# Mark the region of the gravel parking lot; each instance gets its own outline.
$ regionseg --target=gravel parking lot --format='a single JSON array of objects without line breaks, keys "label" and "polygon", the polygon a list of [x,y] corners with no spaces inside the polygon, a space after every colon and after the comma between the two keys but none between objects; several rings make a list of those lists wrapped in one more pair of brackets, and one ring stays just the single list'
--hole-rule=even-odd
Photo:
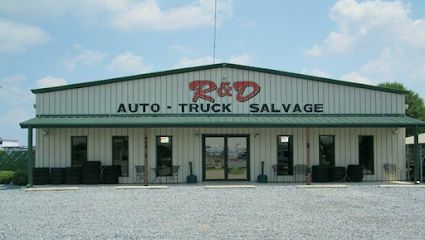
[{"label": "gravel parking lot", "polygon": [[425,239],[425,188],[380,188],[376,185],[348,185],[348,188],[334,189],[299,189],[294,185],[258,185],[253,189],[204,189],[204,185],[174,185],[167,189],[158,189],[118,190],[111,186],[80,186],[80,190],[65,192],[26,192],[22,189],[0,189],[0,239]]}]

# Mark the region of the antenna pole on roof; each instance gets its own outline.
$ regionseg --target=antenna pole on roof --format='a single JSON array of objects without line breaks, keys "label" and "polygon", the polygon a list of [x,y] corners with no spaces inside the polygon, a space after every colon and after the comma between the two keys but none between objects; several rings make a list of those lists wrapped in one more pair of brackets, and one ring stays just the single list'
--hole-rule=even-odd
[{"label": "antenna pole on roof", "polygon": [[215,58],[216,42],[216,24],[217,14],[216,16],[217,8],[217,0],[215,0],[214,13],[214,34],[213,49],[213,64],[215,64]]}]

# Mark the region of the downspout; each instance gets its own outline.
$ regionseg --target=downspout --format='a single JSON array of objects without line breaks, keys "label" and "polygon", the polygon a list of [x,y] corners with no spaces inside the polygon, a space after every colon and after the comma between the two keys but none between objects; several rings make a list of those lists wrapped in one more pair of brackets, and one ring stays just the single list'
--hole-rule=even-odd
[{"label": "downspout", "polygon": [[33,130],[32,126],[29,126],[28,129],[28,141],[27,160],[28,158],[27,167],[28,167],[27,171],[27,187],[32,187],[33,185],[33,153],[32,155],[33,147]]}]

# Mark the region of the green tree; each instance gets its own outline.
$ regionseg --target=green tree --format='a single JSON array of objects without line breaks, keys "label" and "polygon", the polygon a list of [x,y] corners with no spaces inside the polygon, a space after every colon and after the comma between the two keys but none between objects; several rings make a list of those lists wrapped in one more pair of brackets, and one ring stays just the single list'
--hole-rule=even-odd
[{"label": "green tree", "polygon": [[[394,82],[384,82],[386,83],[382,83],[378,84],[378,86],[392,89],[404,91],[406,92],[405,97],[405,103],[409,106],[406,110],[406,114],[407,116],[425,121],[425,106],[424,101],[419,95],[419,94],[411,90],[406,88],[402,83]],[[413,129],[407,129],[407,135],[410,136],[414,134],[414,133]],[[421,132],[425,131],[421,128]]]}]

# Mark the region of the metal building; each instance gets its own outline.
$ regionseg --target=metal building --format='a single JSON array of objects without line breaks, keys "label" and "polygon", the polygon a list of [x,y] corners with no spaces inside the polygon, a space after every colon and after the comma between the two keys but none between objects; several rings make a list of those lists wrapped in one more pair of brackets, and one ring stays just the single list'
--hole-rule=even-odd
[{"label": "metal building", "polygon": [[[364,181],[401,180],[406,179],[405,140],[405,128],[425,126],[424,122],[405,116],[405,98],[403,92],[379,87],[254,67],[223,63],[77,84],[32,90],[36,95],[36,117],[21,123],[21,127],[28,128],[29,143],[32,147],[32,129],[36,129],[36,146],[35,167],[67,167],[81,165],[84,161],[101,160],[103,165],[120,165],[122,169],[121,183],[137,183],[135,166],[145,166],[145,175],[150,183],[162,176],[161,170],[179,166],[175,181],[184,183],[189,172],[189,162],[193,162],[194,172],[200,181],[219,180],[241,180],[254,181],[261,172],[261,162],[265,161],[265,174],[269,176],[269,180],[281,182],[305,181],[305,177],[297,175],[300,166],[326,165],[346,167],[351,164],[361,164],[364,169]],[[384,165],[394,165],[398,172],[387,175]]]}]

